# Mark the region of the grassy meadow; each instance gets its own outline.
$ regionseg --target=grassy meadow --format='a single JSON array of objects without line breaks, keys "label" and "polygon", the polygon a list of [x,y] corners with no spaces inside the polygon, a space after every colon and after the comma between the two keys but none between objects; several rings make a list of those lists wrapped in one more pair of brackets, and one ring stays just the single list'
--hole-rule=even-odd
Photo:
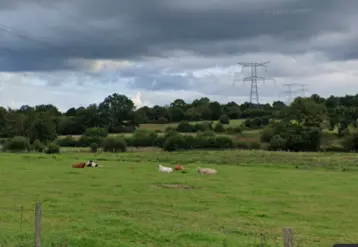
[{"label": "grassy meadow", "polygon": [[[92,153],[77,153],[67,149],[63,153],[56,155],[34,154],[14,154],[2,153],[0,157],[1,172],[0,177],[2,186],[0,190],[0,246],[33,246],[34,205],[35,201],[42,201],[42,247],[99,247],[141,246],[174,247],[234,246],[238,247],[257,246],[282,246],[282,227],[293,227],[298,247],[331,246],[335,243],[353,243],[358,239],[356,206],[358,202],[357,192],[358,180],[358,157],[354,154],[325,153],[287,153],[256,151],[198,151],[167,153],[163,152],[132,152],[116,154]],[[179,161],[187,168],[187,173],[162,174],[157,171],[157,164],[173,166]],[[71,163],[93,159],[104,167],[98,168],[72,169]],[[198,166],[216,168],[219,174],[212,176],[201,176],[194,170]],[[260,233],[265,235],[265,245],[260,245]],[[20,209],[23,205],[22,224]]]}]

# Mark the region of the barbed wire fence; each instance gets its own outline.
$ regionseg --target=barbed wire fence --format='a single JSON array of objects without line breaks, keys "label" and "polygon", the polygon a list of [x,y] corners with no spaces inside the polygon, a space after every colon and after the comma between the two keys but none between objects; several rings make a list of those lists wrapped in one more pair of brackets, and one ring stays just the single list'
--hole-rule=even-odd
[{"label": "barbed wire fence", "polygon": [[[42,202],[37,202],[31,210],[26,209],[24,214],[24,206],[16,209],[12,208],[10,209],[19,213],[18,218],[13,218],[14,214],[5,214],[0,219],[0,247],[7,247],[11,246],[22,247],[28,247],[32,246],[36,247],[59,246],[71,246],[64,243],[54,245],[52,241],[49,246],[49,237],[45,236],[42,240],[42,228],[44,227],[46,233],[50,232],[54,229],[46,229],[49,219],[43,220]],[[224,247],[238,246],[247,247],[276,247],[280,246],[289,247],[301,247],[293,237],[293,230],[290,228],[283,228],[282,234],[262,233],[264,232],[242,230],[238,229],[226,229],[222,231],[229,236],[227,239],[223,239],[221,246]],[[7,211],[7,209],[0,207],[1,212]],[[45,216],[49,214],[45,212]],[[19,224],[15,224],[18,220]],[[230,236],[235,236],[231,239]]]}]

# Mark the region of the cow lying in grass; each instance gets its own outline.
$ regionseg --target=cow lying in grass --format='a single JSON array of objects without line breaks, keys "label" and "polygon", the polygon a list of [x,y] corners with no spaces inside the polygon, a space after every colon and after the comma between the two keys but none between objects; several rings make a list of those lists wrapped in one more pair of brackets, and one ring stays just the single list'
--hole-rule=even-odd
[{"label": "cow lying in grass", "polygon": [[202,175],[203,174],[215,174],[218,172],[214,169],[208,168],[204,168],[198,167],[197,169],[198,173]]},{"label": "cow lying in grass", "polygon": [[85,162],[80,162],[82,163],[73,164],[72,167],[73,168],[85,168],[86,164]]},{"label": "cow lying in grass", "polygon": [[86,161],[86,167],[100,167],[100,165],[96,163],[91,160],[90,159],[87,163]]},{"label": "cow lying in grass", "polygon": [[160,172],[170,173],[174,171],[173,170],[171,167],[167,167],[160,165],[158,165],[159,171]]},{"label": "cow lying in grass", "polygon": [[181,165],[180,163],[176,165],[174,169],[174,170],[179,171],[184,171],[184,169],[183,165]]}]

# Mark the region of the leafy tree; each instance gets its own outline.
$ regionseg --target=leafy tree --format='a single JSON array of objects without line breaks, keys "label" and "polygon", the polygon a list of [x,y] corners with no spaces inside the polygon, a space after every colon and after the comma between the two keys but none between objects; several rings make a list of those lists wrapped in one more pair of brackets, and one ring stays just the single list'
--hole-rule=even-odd
[{"label": "leafy tree", "polygon": [[135,110],[134,103],[126,96],[115,93],[105,98],[103,102],[99,104],[98,110],[99,112],[99,116],[102,121],[101,126],[107,126],[110,132],[121,126],[125,125],[125,121],[131,120],[131,113]]}]

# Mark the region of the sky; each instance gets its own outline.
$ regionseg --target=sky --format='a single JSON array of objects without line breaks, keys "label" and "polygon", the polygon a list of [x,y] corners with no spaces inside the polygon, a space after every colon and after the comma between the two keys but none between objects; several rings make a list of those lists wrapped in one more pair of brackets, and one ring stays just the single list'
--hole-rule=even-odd
[{"label": "sky", "polygon": [[[103,101],[105,97],[113,93],[125,94],[134,101],[137,107],[168,104],[179,97],[189,103],[195,98],[205,97],[222,102],[234,101],[238,103],[249,101],[251,83],[243,80],[251,74],[250,67],[242,67],[238,63],[267,63],[265,67],[257,67],[257,74],[268,79],[258,83],[260,103],[270,103],[276,100],[287,101],[288,84],[292,84],[293,96],[317,94],[322,96],[356,94],[358,90],[358,59],[358,29],[354,26],[358,21],[358,0],[339,1],[335,0],[154,0],[147,1],[130,0],[0,0],[0,105],[16,108],[22,105],[55,104],[62,112],[72,107],[85,106]],[[299,84],[305,84],[303,92]]]}]

